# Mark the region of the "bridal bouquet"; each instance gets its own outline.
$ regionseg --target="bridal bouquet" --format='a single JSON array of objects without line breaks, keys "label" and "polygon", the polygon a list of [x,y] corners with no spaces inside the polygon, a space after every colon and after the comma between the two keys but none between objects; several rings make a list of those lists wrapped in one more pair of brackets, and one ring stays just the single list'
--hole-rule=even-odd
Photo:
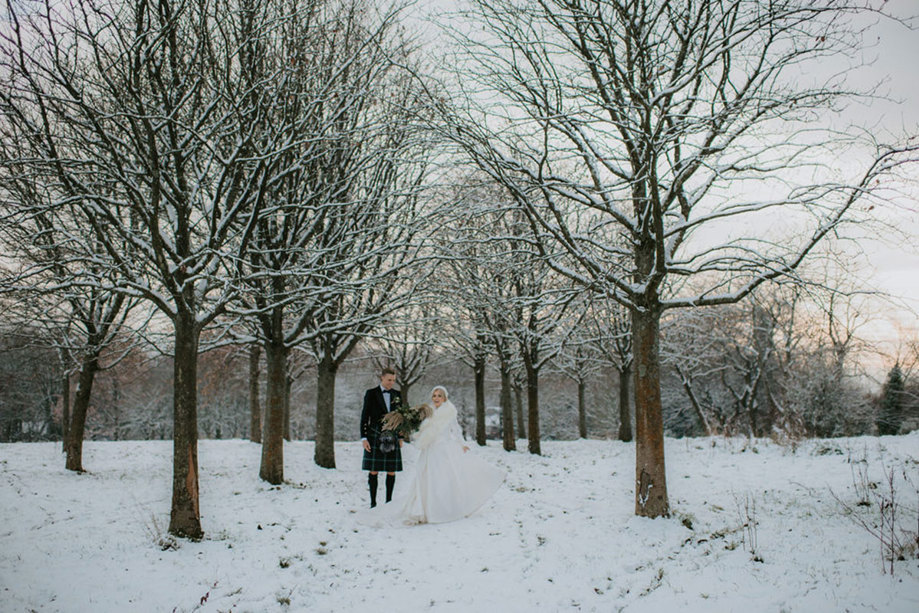
[{"label": "bridal bouquet", "polygon": [[411,434],[418,430],[423,420],[433,415],[433,409],[426,404],[410,407],[402,405],[396,398],[396,402],[389,413],[383,417],[382,432],[380,438],[380,450],[387,454],[396,448],[399,438],[409,438]]}]

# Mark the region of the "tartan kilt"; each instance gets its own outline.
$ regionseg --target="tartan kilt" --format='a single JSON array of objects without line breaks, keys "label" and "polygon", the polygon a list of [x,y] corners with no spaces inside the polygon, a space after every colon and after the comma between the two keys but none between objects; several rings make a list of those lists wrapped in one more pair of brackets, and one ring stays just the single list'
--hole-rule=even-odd
[{"label": "tartan kilt", "polygon": [[371,452],[363,451],[362,470],[378,472],[397,472],[403,470],[402,461],[401,450],[398,444],[394,450],[386,454],[380,450],[378,439],[379,431],[373,431],[368,438],[371,448]]}]

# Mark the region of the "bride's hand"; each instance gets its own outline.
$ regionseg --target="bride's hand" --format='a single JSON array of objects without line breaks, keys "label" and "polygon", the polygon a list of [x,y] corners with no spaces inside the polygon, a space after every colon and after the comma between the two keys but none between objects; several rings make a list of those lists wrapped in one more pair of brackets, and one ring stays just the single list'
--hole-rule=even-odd
[{"label": "bride's hand", "polygon": [[464,445],[463,448],[464,453],[468,452],[469,451],[469,447]]}]

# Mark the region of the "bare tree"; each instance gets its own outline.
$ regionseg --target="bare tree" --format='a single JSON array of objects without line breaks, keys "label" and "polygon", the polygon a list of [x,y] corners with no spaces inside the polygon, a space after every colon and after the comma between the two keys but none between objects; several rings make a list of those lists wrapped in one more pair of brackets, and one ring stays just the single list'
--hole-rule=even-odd
[{"label": "bare tree", "polygon": [[451,336],[463,362],[473,369],[475,389],[475,437],[477,444],[484,446],[486,442],[485,378],[489,356],[493,348],[497,358],[501,382],[499,398],[504,449],[510,451],[516,448],[510,398],[510,371],[516,354],[514,339],[508,332],[512,315],[506,311],[506,299],[510,291],[503,258],[510,251],[495,235],[500,234],[495,225],[500,225],[507,203],[502,201],[495,185],[477,183],[473,177],[464,177],[460,184],[456,207],[460,212],[441,228],[441,265],[451,280],[444,289],[457,308],[455,316],[464,320],[453,323]]},{"label": "bare tree", "polygon": [[[131,311],[138,303],[137,296],[128,296],[118,291],[121,274],[108,256],[85,215],[76,203],[83,197],[79,185],[62,179],[56,171],[33,161],[45,159],[49,153],[48,142],[39,135],[42,128],[41,118],[29,113],[21,92],[14,87],[0,89],[0,106],[4,119],[0,126],[0,240],[9,259],[4,263],[0,290],[17,295],[16,312],[34,324],[43,326],[54,341],[64,373],[62,381],[62,430],[67,469],[82,472],[82,446],[88,409],[95,377],[101,368],[100,356],[118,338]],[[70,380],[74,370],[77,375],[77,387],[71,408]],[[14,72],[13,57],[7,56],[5,66],[10,73]],[[5,51],[13,51],[7,44]]]},{"label": "bare tree", "polygon": [[[78,207],[72,204],[82,196],[72,184],[57,181],[55,174],[34,167],[30,161],[44,157],[43,144],[30,137],[28,130],[40,127],[20,114],[11,91],[0,91],[0,107],[11,119],[0,124],[3,136],[0,150],[0,240],[11,262],[3,267],[0,291],[15,293],[19,316],[45,328],[49,339],[54,337],[64,372],[62,387],[63,404],[62,429],[67,470],[83,472],[82,447],[88,408],[96,375],[102,367],[100,356],[119,338],[138,299],[118,291],[121,274],[111,261]],[[78,385],[70,407],[70,377],[75,369]]]},{"label": "bare tree", "polygon": [[260,360],[261,354],[260,345],[252,342],[249,346],[249,357],[248,362],[249,384],[248,388],[249,410],[250,415],[249,436],[250,441],[257,443],[261,443],[261,428],[262,421],[261,416],[260,393],[259,379],[260,377]]},{"label": "bare tree", "polygon": [[[333,255],[340,246],[349,245],[359,267],[367,264],[375,256],[372,250],[362,261],[353,247],[371,236],[361,235],[361,222],[370,229],[390,222],[382,215],[375,218],[373,208],[389,196],[398,156],[403,155],[405,115],[389,108],[395,58],[406,55],[395,30],[401,7],[393,6],[376,18],[364,0],[350,0],[342,2],[285,2],[273,4],[283,25],[274,37],[243,36],[253,44],[242,55],[251,92],[261,92],[254,86],[273,75],[282,76],[266,96],[259,95],[252,103],[264,105],[260,129],[268,141],[280,126],[288,126],[289,143],[279,158],[278,171],[266,180],[263,193],[264,207],[253,228],[251,248],[246,259],[238,262],[237,273],[246,291],[240,294],[241,314],[255,321],[255,335],[264,348],[266,367],[266,401],[260,477],[274,484],[283,482],[283,440],[289,431],[288,360],[291,350],[319,332],[311,327],[329,304],[323,294],[349,265]],[[263,27],[263,23],[241,18],[238,28],[242,31]]]},{"label": "bare tree", "polygon": [[[459,233],[465,236],[459,241],[470,243],[465,260],[459,260],[457,266],[465,269],[465,275],[482,268],[480,279],[471,281],[479,287],[471,295],[471,307],[483,325],[486,340],[498,350],[502,374],[507,376],[511,363],[509,355],[513,345],[526,374],[528,448],[531,453],[540,454],[539,407],[539,373],[561,350],[563,337],[574,328],[571,321],[566,321],[568,308],[577,293],[558,285],[557,280],[528,241],[526,224],[519,210],[508,207],[499,200],[485,199],[477,214],[479,218],[474,225],[476,232],[464,227]],[[484,445],[484,401],[477,423],[477,439]],[[508,404],[501,409],[505,424],[510,424]],[[508,392],[502,387],[502,396],[507,400]],[[502,376],[502,384],[506,384],[509,378]]]},{"label": "bare tree", "polygon": [[762,325],[772,315],[756,301],[749,300],[739,305],[727,305],[704,311],[683,313],[667,324],[664,336],[665,364],[671,364],[677,373],[695,416],[706,434],[761,436],[771,430],[772,416],[767,414],[766,374],[775,360],[775,340],[770,327]]},{"label": "bare tree", "polygon": [[[456,304],[456,315],[445,328],[445,335],[449,340],[448,349],[459,362],[472,369],[473,373],[474,390],[475,438],[478,445],[485,445],[485,398],[486,394],[485,380],[490,352],[489,336],[483,314],[474,304],[472,297],[475,286],[459,280],[469,277],[458,277],[455,288],[461,291],[450,293]],[[473,268],[464,268],[464,271],[478,277]]]},{"label": "bare tree", "polygon": [[556,358],[553,365],[575,383],[577,390],[577,428],[579,438],[584,439],[588,438],[588,432],[586,398],[586,389],[587,383],[591,376],[596,374],[598,364],[589,354],[591,347],[585,343],[574,340]]},{"label": "bare tree", "polygon": [[6,321],[0,331],[0,387],[3,393],[0,405],[0,441],[7,442],[46,440],[55,435],[52,420],[52,413],[59,397],[60,366],[56,359],[52,339],[45,337],[45,330],[23,325],[12,326]]},{"label": "bare tree", "polygon": [[517,291],[514,310],[521,324],[512,331],[516,335],[526,375],[527,401],[527,427],[528,449],[532,454],[541,454],[541,438],[539,426],[539,377],[542,369],[556,357],[564,345],[564,337],[580,324],[566,320],[568,308],[575,295],[566,289],[559,290],[557,286],[543,285],[545,273],[536,268],[529,270],[525,277],[519,278],[515,284]]},{"label": "bare tree", "polygon": [[590,331],[582,334],[595,350],[618,374],[618,440],[629,443],[632,438],[631,385],[633,376],[632,367],[633,362],[631,324],[631,319],[627,310],[619,304],[593,296],[592,306],[581,324]]},{"label": "bare tree", "polygon": [[521,368],[527,373],[528,419],[527,436],[531,453],[539,453],[538,373],[560,350],[551,333],[565,327],[562,315],[574,294],[552,292],[549,272],[527,240],[528,229],[524,218],[502,187],[488,178],[469,176],[459,189],[462,214],[458,214],[445,229],[449,235],[443,243],[448,246],[444,257],[456,282],[455,299],[473,324],[468,330],[471,363],[477,380],[476,439],[480,445],[485,445],[485,418],[484,381],[487,356],[493,348],[501,380],[500,401],[504,449],[508,451],[516,449],[512,401],[512,374],[515,368]]},{"label": "bare tree", "polygon": [[604,353],[610,346],[607,329],[610,321],[606,310],[591,302],[591,294],[583,294],[573,305],[574,309],[582,312],[579,325],[572,330],[561,351],[553,362],[553,366],[577,384],[577,410],[578,432],[580,438],[588,438],[588,411],[586,403],[586,391],[588,382],[599,374],[604,365],[609,362]]},{"label": "bare tree", "polygon": [[[900,350],[895,363],[901,365],[904,388],[902,393],[903,409],[903,430],[908,432],[919,428],[919,384],[916,377],[916,368],[919,363],[919,340],[913,334],[912,338],[907,338]],[[882,397],[879,402],[884,402]]]},{"label": "bare tree", "polygon": [[[665,365],[675,371],[691,413],[702,431],[708,434],[774,436],[793,440],[807,435],[830,436],[859,434],[870,431],[873,418],[869,402],[859,382],[857,361],[850,356],[849,363],[840,359],[840,329],[845,328],[846,346],[857,346],[862,342],[856,334],[855,318],[828,326],[824,288],[794,284],[769,284],[739,303],[696,311],[681,311],[668,319],[664,327],[662,353]],[[854,304],[837,287],[828,303],[840,309],[845,305],[851,316],[855,313]],[[694,428],[679,426],[685,432]]]},{"label": "bare tree", "polygon": [[[400,234],[406,241],[395,241],[402,251],[398,254],[377,255],[369,260],[364,260],[364,241],[339,242],[330,248],[341,267],[343,285],[328,285],[322,295],[325,307],[316,311],[316,315],[309,320],[310,327],[317,332],[309,338],[309,346],[317,367],[316,443],[314,457],[316,464],[325,468],[335,468],[334,431],[335,382],[339,368],[361,340],[372,333],[389,315],[407,302],[412,293],[412,281],[403,284],[403,273],[410,278],[409,268],[413,252],[405,249],[411,238]],[[373,231],[364,235],[368,242],[383,242],[382,236]],[[410,224],[400,228],[410,234],[414,232]]]},{"label": "bare tree", "polygon": [[318,370],[315,461],[320,466],[334,469],[334,401],[335,379],[339,368],[360,341],[413,300],[419,288],[426,284],[431,271],[423,269],[423,245],[431,210],[420,189],[428,178],[431,145],[412,123],[412,102],[416,97],[410,82],[400,76],[394,80],[379,80],[366,110],[352,119],[364,128],[350,132],[340,150],[342,158],[328,169],[342,178],[344,187],[327,219],[314,247],[317,258],[312,275],[310,300],[302,305],[309,345]]},{"label": "bare tree", "polygon": [[[582,286],[617,300],[631,311],[634,349],[636,434],[636,514],[653,517],[669,514],[664,455],[659,348],[660,318],[666,310],[737,302],[768,280],[792,273],[817,244],[847,220],[860,218],[857,203],[871,196],[879,179],[914,156],[915,143],[906,147],[877,145],[858,170],[846,169],[847,183],[826,160],[838,159],[840,150],[865,151],[828,130],[814,139],[815,120],[850,92],[839,80],[799,79],[798,67],[810,60],[822,60],[859,46],[848,17],[859,8],[844,0],[782,0],[766,4],[754,0],[673,1],[659,0],[473,0],[472,27],[460,36],[465,54],[459,62],[469,101],[448,132],[486,172],[505,185],[529,217],[540,248],[554,268]],[[769,223],[778,211],[795,225],[794,230]]]},{"label": "bare tree", "polygon": [[[421,380],[429,369],[435,366],[444,358],[443,351],[445,345],[443,336],[444,324],[443,302],[438,300],[437,293],[425,300],[420,296],[428,292],[423,288],[418,297],[420,303],[412,304],[395,314],[393,319],[386,322],[376,330],[377,337],[368,339],[369,350],[379,371],[385,367],[392,367],[396,372],[403,403],[412,404],[409,396],[413,386]],[[423,396],[419,402],[426,402],[431,399]]]},{"label": "bare tree", "polygon": [[[150,301],[173,325],[174,381],[174,466],[170,532],[181,537],[201,538],[197,456],[197,354],[202,329],[222,313],[238,289],[227,281],[229,266],[243,258],[260,208],[263,182],[289,143],[283,125],[267,140],[255,115],[261,107],[244,103],[254,96],[269,96],[273,76],[250,85],[241,74],[245,65],[238,56],[250,41],[238,38],[245,33],[228,26],[232,18],[258,7],[257,3],[230,0],[214,2],[77,0],[66,5],[46,5],[26,15],[16,3],[9,3],[10,25],[3,30],[3,70],[15,119],[31,122],[30,132],[46,154],[35,163],[81,197],[75,203],[90,223],[94,237],[122,276],[118,290]],[[268,37],[273,22],[251,31]]]}]

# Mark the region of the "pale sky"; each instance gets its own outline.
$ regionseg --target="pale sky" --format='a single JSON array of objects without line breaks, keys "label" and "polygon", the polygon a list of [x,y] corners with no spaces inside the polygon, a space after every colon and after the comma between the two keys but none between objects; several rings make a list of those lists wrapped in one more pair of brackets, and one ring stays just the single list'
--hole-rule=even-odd
[{"label": "pale sky", "polygon": [[[915,169],[912,184],[905,187],[914,195],[902,199],[898,208],[889,211],[889,219],[903,232],[902,236],[882,236],[873,241],[863,241],[862,245],[871,268],[863,272],[866,282],[900,299],[901,307],[884,306],[891,321],[890,326],[879,326],[877,333],[883,340],[894,343],[898,333],[897,324],[911,330],[914,338],[919,337],[919,200],[919,169]],[[889,21],[881,21],[871,29],[876,46],[866,52],[868,60],[877,57],[871,67],[858,70],[857,75],[863,78],[887,78],[880,91],[887,90],[892,101],[874,101],[869,108],[852,109],[864,118],[857,123],[876,124],[880,129],[915,135],[919,134],[919,30],[907,28]],[[889,0],[886,5],[890,11],[900,16],[919,16],[919,0]],[[919,18],[913,20],[914,27],[919,27]]]},{"label": "pale sky", "polygon": [[[852,65],[858,66],[850,75],[853,84],[880,84],[877,93],[883,97],[850,106],[843,115],[838,128],[852,124],[866,128],[882,142],[891,142],[890,134],[919,134],[919,0],[887,0],[883,7],[892,14],[904,18],[912,16],[912,30],[902,24],[875,16],[865,17],[865,24],[871,24],[865,38],[866,48],[862,57],[850,58]],[[866,318],[871,321],[858,332],[884,344],[888,353],[896,352],[897,339],[903,336],[919,339],[919,168],[910,184],[902,187],[913,195],[901,198],[896,206],[876,213],[900,231],[900,236],[893,232],[882,232],[859,239],[858,250],[863,254],[848,261],[849,269],[866,291],[879,291],[891,295],[892,301],[877,300]],[[454,0],[418,0],[416,16],[432,10],[449,10],[462,4]]]}]

